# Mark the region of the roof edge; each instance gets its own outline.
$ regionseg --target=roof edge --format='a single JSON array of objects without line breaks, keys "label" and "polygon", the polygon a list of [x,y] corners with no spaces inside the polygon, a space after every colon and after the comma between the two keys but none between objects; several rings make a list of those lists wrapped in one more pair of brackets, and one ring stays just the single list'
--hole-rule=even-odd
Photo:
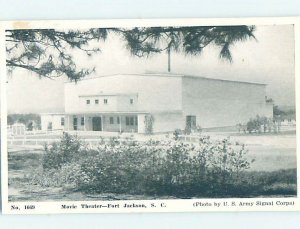
[{"label": "roof edge", "polygon": [[[83,81],[88,80],[98,79],[104,77],[124,76],[139,76],[158,77],[174,77],[189,78],[202,79],[206,80],[219,81],[237,83],[247,84],[260,85],[267,85],[266,83],[262,83],[245,81],[232,80],[226,79],[212,78],[205,76],[188,75],[184,74],[168,73],[140,73],[142,74],[134,73],[131,74],[127,73],[123,73],[125,74],[119,73],[121,74],[115,74],[98,76],[90,78],[85,78],[78,81],[79,82]],[[65,82],[65,84],[73,83],[75,82]]]}]

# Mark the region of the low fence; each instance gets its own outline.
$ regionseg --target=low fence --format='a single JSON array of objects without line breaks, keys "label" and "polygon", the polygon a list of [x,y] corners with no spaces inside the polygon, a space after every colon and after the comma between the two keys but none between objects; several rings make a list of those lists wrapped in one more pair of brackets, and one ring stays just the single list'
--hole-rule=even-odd
[{"label": "low fence", "polygon": [[8,127],[8,132],[7,132],[9,137],[11,138],[18,137],[30,136],[43,135],[49,135],[62,134],[63,130],[62,129],[48,130],[33,130],[31,131],[25,130],[21,132],[13,132],[11,127]]},{"label": "low fence", "polygon": [[7,143],[9,144],[7,145],[16,145],[20,146],[29,145],[43,145],[50,144],[54,142],[58,142],[61,140],[59,139],[36,139],[18,138],[14,138],[12,139],[8,139]]},{"label": "low fence", "polygon": [[203,138],[203,136],[195,135],[179,135],[178,138],[179,140],[187,142],[199,142],[199,140]]},{"label": "low fence", "polygon": [[54,130],[39,130],[27,131],[26,130],[25,135],[35,136],[36,135],[49,135],[62,134],[63,130],[61,129],[56,129]]},{"label": "low fence", "polygon": [[[164,138],[163,136],[149,135],[143,135],[127,133],[122,133],[122,135],[116,132],[107,132],[85,131],[65,131],[72,135],[77,136],[83,141],[90,145],[95,145],[102,141],[109,142],[112,138],[116,138],[119,141],[135,141],[144,142],[151,139],[156,140],[163,140]],[[21,136],[8,136],[8,145],[41,145],[50,144],[54,142],[59,142],[64,132],[61,130],[55,130],[46,132],[37,131]],[[180,134],[178,137],[179,140],[186,142],[194,143],[198,142],[205,136],[209,135],[211,139],[219,140],[230,136],[230,132],[214,132],[207,132],[209,133],[197,134],[192,134],[188,135]],[[295,130],[295,126],[280,126],[282,127],[280,132]],[[166,138],[173,138],[172,135]],[[237,133],[239,132],[231,132],[231,134]]]},{"label": "low fence", "polygon": [[[43,146],[48,145],[52,143],[61,141],[61,139],[58,135],[54,138],[30,138],[26,137],[22,138],[8,138],[7,144],[10,146]],[[104,137],[100,136],[100,137],[89,138],[85,137],[86,138],[80,138],[80,140],[87,144],[92,146],[97,145],[101,142],[108,142],[114,139],[121,142],[128,142],[137,141],[133,138],[130,138],[125,136],[121,138],[117,138],[113,136],[109,137]]]}]

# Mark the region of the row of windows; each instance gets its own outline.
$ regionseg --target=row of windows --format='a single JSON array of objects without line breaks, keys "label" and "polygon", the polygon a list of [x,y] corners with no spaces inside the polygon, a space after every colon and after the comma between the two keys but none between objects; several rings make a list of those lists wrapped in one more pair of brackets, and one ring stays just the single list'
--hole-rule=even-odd
[{"label": "row of windows", "polygon": [[[65,124],[65,119],[63,116],[61,119],[61,126],[64,126]],[[73,121],[73,125],[77,125],[77,118],[74,118]],[[84,117],[81,117],[81,125],[84,125]]]},{"label": "row of windows", "polygon": [[[127,126],[133,125],[137,125],[137,117],[126,117],[125,122]],[[114,124],[114,117],[110,117],[110,124]],[[120,119],[121,118],[117,117],[116,122],[118,124],[120,124]]]},{"label": "row of windows", "polygon": [[[76,126],[77,126],[78,119],[76,118],[77,117],[73,118],[73,125]],[[80,122],[82,126],[85,124],[85,121],[84,117],[81,117]]]},{"label": "row of windows", "polygon": [[[137,118],[135,117],[126,117],[126,125],[137,125]],[[76,117],[74,117],[73,120],[73,125],[76,130],[77,128],[78,118]],[[82,117],[81,116],[80,123],[83,127],[85,125],[85,121],[84,117]],[[64,126],[65,124],[65,119],[63,116],[61,119],[61,126]],[[110,124],[114,124],[114,117],[110,117],[109,120],[110,120]],[[116,124],[120,124],[120,117],[117,117],[116,120]],[[51,122],[51,127],[50,127],[49,127],[50,125],[48,125],[48,130],[49,128],[53,129],[52,128],[52,122]]]},{"label": "row of windows", "polygon": [[[109,120],[110,120],[110,124],[114,124],[114,117],[110,117]],[[116,122],[118,124],[120,124],[120,119],[121,118],[117,117]]]},{"label": "row of windows", "polygon": [[[87,105],[91,104],[91,100],[87,99],[89,100],[86,100],[86,104],[89,104]],[[104,104],[108,104],[108,100],[106,99],[104,99],[103,102]],[[97,100],[94,100],[95,104],[99,104],[99,99],[95,99]]]},{"label": "row of windows", "polygon": [[[137,125],[137,117],[126,117],[126,124],[127,126],[132,125]],[[73,126],[77,126],[78,119],[79,118],[75,117],[73,119]],[[83,127],[85,125],[85,121],[84,117],[81,117],[80,122],[80,123]],[[115,120],[114,117],[110,117],[109,120],[110,124],[114,124]],[[65,124],[65,119],[63,116],[61,119],[61,126],[64,126]],[[120,117],[117,117],[116,120],[116,124],[120,124]],[[51,124],[52,126],[52,123]]]},{"label": "row of windows", "polygon": [[128,126],[137,125],[137,117],[126,117],[126,125]]},{"label": "row of windows", "polygon": [[[104,104],[107,104],[108,102],[107,98],[106,100],[105,98],[103,101]],[[86,104],[89,104],[87,105],[91,104],[91,101],[90,100],[86,100]],[[99,104],[99,100],[97,99],[93,101],[96,103],[94,104]]]},{"label": "row of windows", "polygon": [[[74,117],[73,120],[73,126],[74,130],[77,130],[77,124],[78,120],[77,117]],[[85,122],[85,121],[84,117],[81,117],[81,125],[84,126]]]},{"label": "row of windows", "polygon": [[[91,104],[91,100],[89,99],[87,100],[86,101],[87,106],[88,105]],[[99,99],[95,99],[94,102],[96,105],[99,104]],[[103,102],[104,104],[108,104],[108,99],[104,99]],[[133,104],[134,101],[132,100],[134,99],[130,99],[130,104]]]}]

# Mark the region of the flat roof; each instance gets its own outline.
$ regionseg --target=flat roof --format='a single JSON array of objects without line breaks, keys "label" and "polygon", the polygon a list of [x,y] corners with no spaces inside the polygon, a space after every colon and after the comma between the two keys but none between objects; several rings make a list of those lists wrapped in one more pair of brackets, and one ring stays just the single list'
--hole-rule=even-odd
[{"label": "flat roof", "polygon": [[[134,74],[124,73],[125,74],[119,73],[121,74],[101,75],[103,76],[90,77],[84,78],[80,80],[78,80],[78,82],[86,80],[90,80],[97,79],[104,77],[123,76],[138,76],[157,77],[170,77],[170,78],[174,77],[189,78],[200,79],[217,81],[228,82],[238,83],[247,84],[259,85],[264,86],[268,84],[264,83],[261,83],[244,81],[232,80],[215,78],[211,78],[206,76],[186,75],[185,74],[165,73],[140,73],[142,74],[132,73]],[[73,82],[64,82],[67,83],[75,83]]]},{"label": "flat roof", "polygon": [[79,97],[96,97],[111,96],[134,96],[132,95],[137,96],[138,94],[136,93],[101,93],[97,94],[91,94],[83,95],[79,95]]},{"label": "flat roof", "polygon": [[39,115],[63,115],[66,113],[62,112],[51,112],[47,113],[39,113]]},{"label": "flat roof", "polygon": [[182,113],[182,110],[159,110],[157,111],[93,111],[71,112],[67,112],[64,114],[69,115],[90,115],[94,114],[94,115],[98,114],[99,115],[104,114],[108,114],[112,115],[117,114],[150,114],[148,113],[154,114],[167,113],[171,114],[176,113]]},{"label": "flat roof", "polygon": [[169,114],[176,113],[180,113],[183,111],[181,110],[159,110],[157,111],[84,111],[76,112],[52,113],[40,113],[40,115],[82,115],[87,114],[85,115],[97,114],[101,115],[102,114],[112,114],[110,115],[119,114],[147,114],[152,113],[156,114],[163,113],[171,113]]}]

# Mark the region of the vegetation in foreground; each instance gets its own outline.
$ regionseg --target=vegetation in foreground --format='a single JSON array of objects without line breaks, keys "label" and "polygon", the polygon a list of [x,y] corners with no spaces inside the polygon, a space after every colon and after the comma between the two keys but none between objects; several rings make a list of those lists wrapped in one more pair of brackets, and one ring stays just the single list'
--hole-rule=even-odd
[{"label": "vegetation in foreground", "polygon": [[252,164],[246,158],[247,150],[242,146],[233,146],[227,140],[213,142],[208,138],[204,138],[197,144],[188,144],[178,141],[170,141],[164,142],[150,141],[143,145],[136,142],[122,143],[112,138],[110,142],[103,142],[95,149],[91,149],[78,139],[66,134],[59,143],[53,143],[45,148],[46,153],[42,156],[41,161],[40,171],[29,174],[26,180],[30,184],[42,187],[57,187],[67,189],[72,192],[81,192],[90,195],[108,193],[142,196],[151,196],[155,198],[170,196],[177,198],[211,198],[273,196],[296,196],[296,169],[283,170],[271,172],[260,172],[246,171]]}]

